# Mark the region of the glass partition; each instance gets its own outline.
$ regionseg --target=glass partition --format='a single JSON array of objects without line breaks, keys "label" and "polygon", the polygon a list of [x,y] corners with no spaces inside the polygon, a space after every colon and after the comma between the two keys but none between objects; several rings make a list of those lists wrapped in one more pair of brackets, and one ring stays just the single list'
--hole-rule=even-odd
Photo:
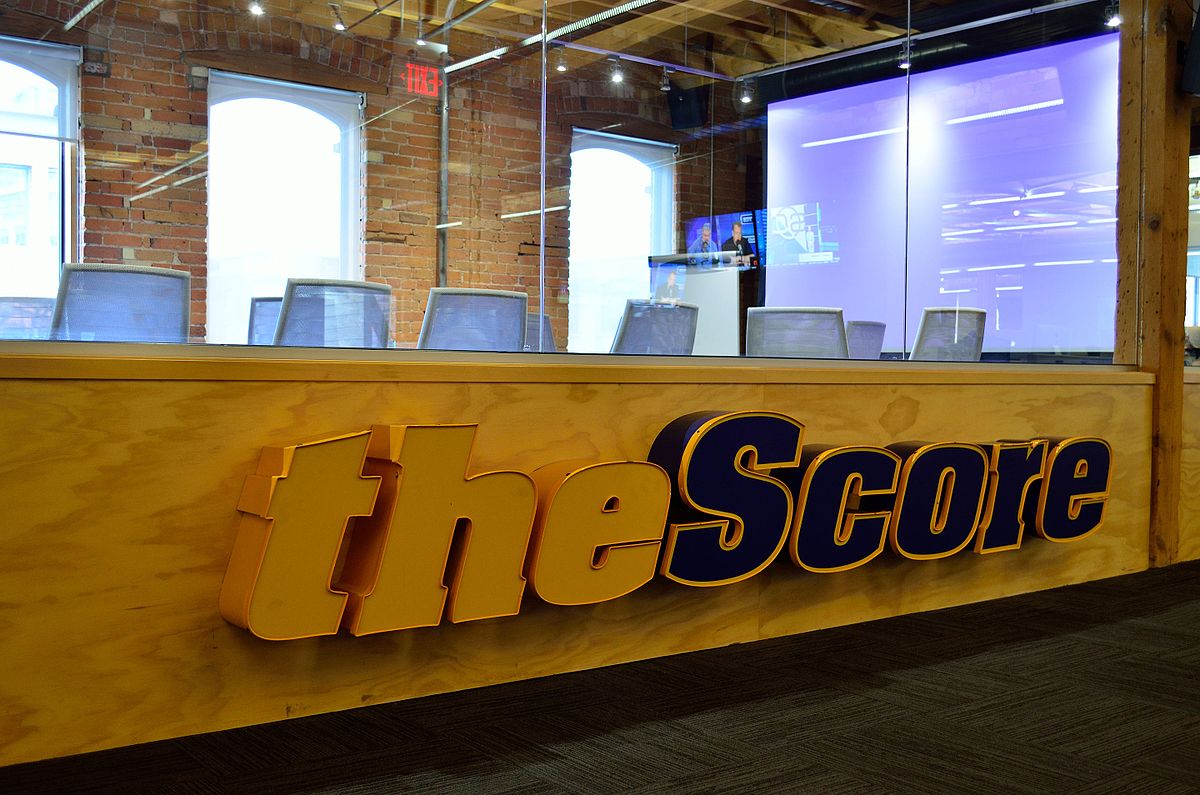
[{"label": "glass partition", "polygon": [[736,2],[473,2],[297,4],[240,0],[225,7],[133,0],[107,8],[35,7],[0,19],[0,280],[2,337],[91,339],[88,329],[66,328],[75,275],[122,285],[146,267],[186,273],[184,343],[834,359],[1087,363],[1111,361],[1115,330],[1118,29],[1111,4],[1100,2]]}]

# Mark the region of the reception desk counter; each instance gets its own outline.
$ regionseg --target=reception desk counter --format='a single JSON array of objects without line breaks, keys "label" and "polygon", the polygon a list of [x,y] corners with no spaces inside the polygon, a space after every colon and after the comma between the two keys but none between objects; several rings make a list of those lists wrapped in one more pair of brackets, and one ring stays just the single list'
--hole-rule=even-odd
[{"label": "reception desk counter", "polygon": [[[46,758],[720,646],[1010,595],[1142,570],[1148,566],[1152,376],[1119,367],[931,366],[903,363],[676,360],[558,355],[498,356],[420,352],[257,351],[245,348],[0,344],[0,506],[0,627],[0,765]],[[1028,527],[1019,548],[979,555],[971,544],[952,555],[923,560],[885,549],[865,565],[821,574],[795,565],[785,544],[752,576],[714,587],[694,587],[661,575],[623,596],[592,604],[552,605],[527,588],[516,614],[356,636],[350,632],[288,640],[266,640],[221,616],[222,584],[249,520],[269,529],[269,498],[254,502],[254,477],[281,476],[299,444],[357,437],[387,452],[387,436],[415,426],[475,426],[467,476],[496,471],[532,472],[554,463],[646,462],[656,439],[673,420],[698,412],[795,419],[807,444],[880,447],[897,443],[1099,438],[1111,449],[1112,479],[1099,528],[1070,543],[1051,543]],[[761,485],[766,475],[742,449],[735,454],[743,476]],[[264,607],[286,616],[287,603]],[[1198,534],[1180,545],[1195,552]]]}]

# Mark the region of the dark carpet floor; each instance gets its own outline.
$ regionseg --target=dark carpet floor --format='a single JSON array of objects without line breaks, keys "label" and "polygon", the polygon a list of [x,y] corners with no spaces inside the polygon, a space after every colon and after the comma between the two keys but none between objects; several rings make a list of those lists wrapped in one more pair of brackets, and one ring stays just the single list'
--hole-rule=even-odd
[{"label": "dark carpet floor", "polygon": [[299,792],[373,793],[746,792],[880,793],[885,792],[1200,793],[1200,562],[1058,590],[701,653],[0,769],[0,792],[143,792],[152,793]]}]

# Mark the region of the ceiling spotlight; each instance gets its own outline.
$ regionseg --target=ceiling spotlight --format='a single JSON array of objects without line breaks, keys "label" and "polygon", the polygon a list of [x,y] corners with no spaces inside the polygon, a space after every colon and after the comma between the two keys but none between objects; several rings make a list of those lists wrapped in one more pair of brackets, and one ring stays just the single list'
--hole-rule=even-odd
[{"label": "ceiling spotlight", "polygon": [[752,102],[754,95],[754,84],[748,80],[739,81],[738,96],[739,101],[743,104],[748,104]]},{"label": "ceiling spotlight", "polygon": [[671,91],[671,85],[669,77],[670,71],[666,66],[664,66],[662,72],[659,89],[662,92],[666,93]]},{"label": "ceiling spotlight", "polygon": [[911,69],[912,57],[911,41],[907,39],[902,43],[897,66],[902,70],[907,70]]},{"label": "ceiling spotlight", "polygon": [[418,46],[426,46],[427,42],[423,37],[423,18],[418,18],[417,23],[417,35],[415,41]]},{"label": "ceiling spotlight", "polygon": [[554,67],[555,71],[562,73],[567,71],[568,67],[564,57],[560,52],[556,57]]},{"label": "ceiling spotlight", "polygon": [[345,31],[347,28],[341,15],[340,10],[336,4],[330,2],[330,7],[335,19],[333,26],[334,30],[339,31]]},{"label": "ceiling spotlight", "polygon": [[254,0],[249,4],[248,9],[251,14],[255,16],[260,16],[264,14],[264,7],[256,0]]},{"label": "ceiling spotlight", "polygon": [[1119,12],[1119,3],[1113,2],[1108,5],[1105,12],[1105,24],[1107,27],[1114,28],[1118,27],[1122,24],[1123,20]]},{"label": "ceiling spotlight", "polygon": [[619,57],[614,57],[612,66],[610,72],[610,80],[614,83],[621,83],[624,79],[624,74],[621,68]]}]

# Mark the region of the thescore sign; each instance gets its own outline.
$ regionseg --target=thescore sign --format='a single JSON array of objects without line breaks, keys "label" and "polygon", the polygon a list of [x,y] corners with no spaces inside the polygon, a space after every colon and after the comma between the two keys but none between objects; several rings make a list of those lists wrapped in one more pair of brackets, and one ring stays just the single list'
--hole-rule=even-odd
[{"label": "thescore sign", "polygon": [[262,638],[280,640],[335,634],[342,628],[359,635],[518,614],[527,581],[539,598],[557,605],[584,605],[619,598],[646,584],[657,574],[687,586],[719,586],[752,577],[773,562],[786,547],[793,564],[813,573],[839,572],[866,564],[888,547],[914,561],[949,557],[970,546],[980,554],[1019,549],[1026,525],[1051,542],[1078,541],[1095,531],[1103,521],[1111,483],[1112,453],[1109,443],[1096,437],[1046,438],[978,444],[952,442],[833,446],[803,444],[804,424],[782,413],[765,412],[695,412],[669,423],[657,436],[645,461],[551,463],[532,472],[500,471],[469,474],[475,425],[383,426],[318,442],[263,450],[257,473],[247,479],[239,504],[242,520],[219,600],[224,618]]}]

